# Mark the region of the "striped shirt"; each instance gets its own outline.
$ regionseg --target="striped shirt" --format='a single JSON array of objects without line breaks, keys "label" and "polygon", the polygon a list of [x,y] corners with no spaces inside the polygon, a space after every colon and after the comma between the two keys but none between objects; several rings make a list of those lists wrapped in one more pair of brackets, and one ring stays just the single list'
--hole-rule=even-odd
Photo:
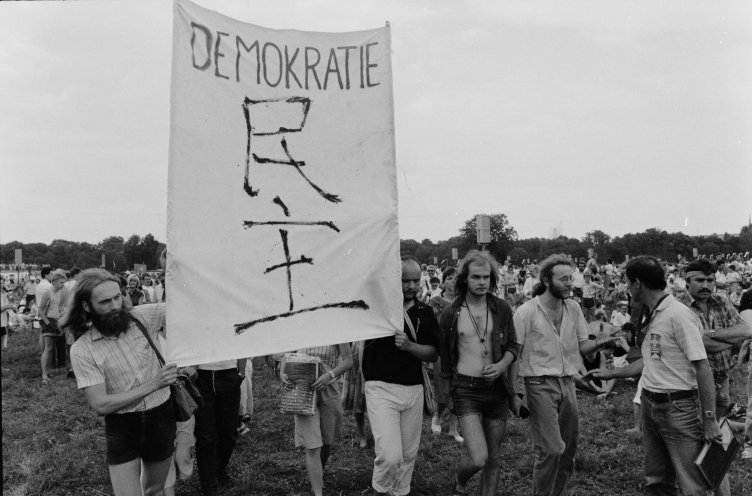
[{"label": "striped shirt", "polygon": [[[339,363],[340,353],[339,345],[328,345],[298,350],[299,353],[303,353],[310,356],[319,358],[323,366],[323,371],[320,375],[327,373],[337,367]],[[330,403],[335,401],[339,401],[340,393],[339,380],[334,380],[325,389],[318,391],[318,401],[321,403]]]},{"label": "striped shirt", "polygon": [[[116,394],[129,391],[153,379],[159,375],[161,367],[154,351],[140,329],[131,322],[126,331],[117,337],[105,337],[93,326],[79,338],[71,347],[71,361],[79,389],[105,383],[107,394]],[[132,309],[131,314],[143,323],[158,348],[157,332],[165,327],[165,303],[138,306]],[[166,387],[154,392],[116,413],[145,411],[160,405],[170,397],[170,389]]]}]

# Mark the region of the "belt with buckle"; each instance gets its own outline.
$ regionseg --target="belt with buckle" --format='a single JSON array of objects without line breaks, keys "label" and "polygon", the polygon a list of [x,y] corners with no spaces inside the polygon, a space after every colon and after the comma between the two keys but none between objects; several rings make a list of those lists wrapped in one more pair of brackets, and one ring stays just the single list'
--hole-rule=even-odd
[{"label": "belt with buckle", "polygon": [[643,394],[649,399],[653,402],[658,403],[662,403],[694,397],[698,394],[696,390],[688,390],[678,391],[667,393],[658,393],[643,389]]}]

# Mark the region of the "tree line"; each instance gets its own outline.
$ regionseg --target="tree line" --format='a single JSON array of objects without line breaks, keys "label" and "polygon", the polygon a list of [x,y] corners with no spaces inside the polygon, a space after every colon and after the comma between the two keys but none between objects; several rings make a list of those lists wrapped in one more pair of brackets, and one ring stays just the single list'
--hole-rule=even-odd
[{"label": "tree line", "polygon": [[149,270],[159,268],[159,256],[165,244],[155,239],[151,233],[142,237],[133,233],[127,240],[119,236],[109,236],[99,243],[95,244],[56,239],[49,244],[39,243],[25,243],[14,241],[0,245],[0,264],[15,266],[15,249],[22,249],[23,264],[55,267],[68,269],[76,266],[82,268],[101,267],[104,255],[104,267],[113,272],[121,272],[127,270],[133,270],[135,264],[145,264]]},{"label": "tree line", "polygon": [[[665,260],[676,261],[678,256],[694,259],[694,248],[700,256],[752,252],[752,227],[748,225],[742,226],[738,234],[713,234],[701,236],[690,236],[680,232],[670,233],[658,228],[650,228],[642,232],[613,237],[600,230],[589,232],[581,239],[562,236],[553,239],[541,238],[519,239],[516,230],[510,225],[506,214],[490,214],[490,242],[485,246],[499,262],[509,257],[512,263],[519,264],[524,260],[541,260],[552,254],[565,253],[577,258],[588,257],[589,248],[598,255],[599,262],[610,259],[617,263],[625,261],[627,256],[652,255]],[[476,222],[475,217],[466,221],[455,237],[435,243],[429,239],[419,241],[412,239],[400,240],[401,255],[413,255],[425,264],[452,260],[452,249],[456,248],[460,259],[471,249],[478,248],[476,240]]]},{"label": "tree line", "polygon": [[[744,225],[738,234],[714,234],[702,236],[690,236],[680,232],[670,233],[658,228],[650,228],[642,232],[613,237],[600,230],[589,232],[581,239],[562,236],[553,239],[539,238],[520,239],[504,213],[490,215],[490,242],[485,247],[501,262],[509,256],[513,264],[519,264],[526,259],[542,259],[554,253],[566,253],[576,257],[588,257],[588,250],[592,249],[602,261],[610,259],[617,263],[623,262],[627,256],[649,254],[667,260],[676,260],[678,255],[692,259],[695,248],[700,255],[711,255],[752,252],[752,226]],[[141,237],[133,233],[127,240],[119,236],[110,236],[96,244],[55,239],[51,244],[13,242],[0,244],[0,263],[13,266],[15,249],[23,249],[23,262],[31,265],[69,268],[75,266],[84,268],[101,266],[104,253],[105,268],[114,272],[132,270],[135,264],[145,264],[149,270],[159,268],[159,256],[165,244],[155,239],[151,233]],[[401,255],[414,255],[424,264],[452,260],[452,249],[456,248],[459,259],[470,250],[478,247],[476,240],[476,220],[473,216],[458,231],[458,235],[442,241],[404,239],[400,241]]]}]

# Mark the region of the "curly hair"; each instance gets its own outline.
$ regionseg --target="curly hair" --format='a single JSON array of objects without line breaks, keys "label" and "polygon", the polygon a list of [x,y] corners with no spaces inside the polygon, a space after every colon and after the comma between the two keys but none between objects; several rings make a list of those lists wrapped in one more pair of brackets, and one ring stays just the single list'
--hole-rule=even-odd
[{"label": "curly hair", "polygon": [[489,252],[476,250],[471,250],[466,254],[461,263],[455,282],[455,291],[458,296],[463,298],[467,295],[468,287],[467,281],[469,274],[469,269],[471,265],[488,265],[490,268],[490,279],[489,292],[494,292],[497,288],[499,275],[498,274],[498,265],[495,259]]},{"label": "curly hair", "polygon": [[539,280],[540,282],[535,285],[533,291],[533,296],[538,296],[546,292],[546,280],[550,281],[553,276],[553,269],[559,265],[565,265],[574,268],[574,264],[570,258],[563,254],[553,254],[542,261],[539,266]]}]

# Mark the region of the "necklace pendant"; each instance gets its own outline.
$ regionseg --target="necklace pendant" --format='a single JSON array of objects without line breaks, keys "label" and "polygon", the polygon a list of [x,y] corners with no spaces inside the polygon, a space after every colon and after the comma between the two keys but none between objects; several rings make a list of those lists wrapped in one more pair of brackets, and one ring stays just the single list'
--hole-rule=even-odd
[{"label": "necklace pendant", "polygon": [[485,339],[481,339],[480,341],[483,345],[485,343]]}]

